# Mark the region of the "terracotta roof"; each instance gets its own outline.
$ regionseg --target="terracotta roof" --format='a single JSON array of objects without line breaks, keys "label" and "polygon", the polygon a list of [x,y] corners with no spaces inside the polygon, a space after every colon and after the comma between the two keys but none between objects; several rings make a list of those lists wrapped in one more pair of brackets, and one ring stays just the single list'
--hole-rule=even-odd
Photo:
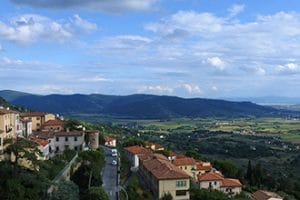
[{"label": "terracotta roof", "polygon": [[21,113],[21,117],[30,117],[43,116],[48,114],[50,113],[42,112],[28,112],[24,113]]},{"label": "terracotta roof", "polygon": [[226,178],[224,179],[223,179],[221,183],[221,187],[240,187],[242,186],[241,182],[237,179],[232,179]]},{"label": "terracotta roof", "polygon": [[32,134],[37,138],[45,139],[49,139],[54,137],[54,132],[36,132]]},{"label": "terracotta roof", "polygon": [[55,120],[49,120],[42,125],[44,126],[64,126],[65,122],[61,120],[57,119],[53,119]]},{"label": "terracotta roof", "polygon": [[52,138],[56,136],[58,137],[71,136],[82,136],[83,134],[84,133],[79,131],[63,132],[59,132],[47,131],[43,131],[41,132],[35,132],[34,135],[35,136],[39,138],[46,139]]},{"label": "terracotta roof", "polygon": [[148,171],[158,180],[163,180],[182,179],[189,179],[189,177],[186,173],[179,169],[175,166],[169,161],[165,159],[155,158],[153,159],[147,160],[143,162],[143,164],[144,168]]},{"label": "terracotta roof", "polygon": [[260,190],[258,191],[257,191],[251,195],[251,199],[254,200],[267,200],[273,197],[274,198],[284,199],[282,197],[275,193],[267,191]]},{"label": "terracotta roof", "polygon": [[72,131],[68,132],[55,132],[54,135],[59,137],[60,136],[82,136],[84,133],[80,131]]},{"label": "terracotta roof", "polygon": [[0,115],[9,114],[11,113],[18,114],[18,112],[11,110],[5,109],[1,108],[3,109],[0,109]]},{"label": "terracotta roof", "polygon": [[125,147],[124,150],[128,151],[130,153],[139,155],[144,154],[152,154],[152,152],[148,149],[143,148],[145,147],[137,146],[131,146],[129,147]]},{"label": "terracotta roof", "polygon": [[178,159],[185,158],[187,157],[183,154],[177,154],[176,157]]},{"label": "terracotta roof", "polygon": [[198,175],[198,181],[215,181],[220,180],[220,181],[224,179],[224,178],[221,174],[217,173],[209,172],[211,173],[207,173],[200,175]]},{"label": "terracotta roof", "polygon": [[193,158],[185,157],[183,158],[175,159],[173,162],[174,165],[179,166],[191,165],[195,165],[196,163],[194,159]]},{"label": "terracotta roof", "polygon": [[40,145],[45,146],[49,144],[50,143],[46,140],[38,138],[31,138],[32,141]]},{"label": "terracotta roof", "polygon": [[203,162],[199,163],[197,161],[197,170],[204,171],[211,171],[212,169],[212,165],[211,164],[207,165],[204,165]]}]

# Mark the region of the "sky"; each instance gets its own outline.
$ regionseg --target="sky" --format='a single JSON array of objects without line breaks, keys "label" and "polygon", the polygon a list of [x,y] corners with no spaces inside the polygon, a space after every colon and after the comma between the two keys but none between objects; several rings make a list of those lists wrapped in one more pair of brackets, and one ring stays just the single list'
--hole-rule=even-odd
[{"label": "sky", "polygon": [[300,90],[300,8],[299,0],[154,0],[25,0],[1,0],[0,7],[0,90],[7,89],[40,94],[51,94],[55,93],[66,94],[80,93],[87,94],[94,93],[124,95],[140,93],[164,95],[173,95],[185,97],[221,98],[275,96],[297,97]]}]

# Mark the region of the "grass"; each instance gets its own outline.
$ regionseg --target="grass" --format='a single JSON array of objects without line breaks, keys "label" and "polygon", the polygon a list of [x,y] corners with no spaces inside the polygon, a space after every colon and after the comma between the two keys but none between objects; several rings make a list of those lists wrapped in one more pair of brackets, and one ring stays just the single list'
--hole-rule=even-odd
[{"label": "grass", "polygon": [[300,134],[283,134],[282,136],[281,134],[281,139],[284,141],[293,143],[298,144],[300,144]]}]

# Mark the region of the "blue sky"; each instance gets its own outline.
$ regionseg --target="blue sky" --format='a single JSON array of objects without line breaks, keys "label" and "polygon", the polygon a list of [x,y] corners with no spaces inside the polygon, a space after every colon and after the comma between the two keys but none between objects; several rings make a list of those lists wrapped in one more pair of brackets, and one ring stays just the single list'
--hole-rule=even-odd
[{"label": "blue sky", "polygon": [[281,0],[259,0],[157,0],[88,0],[84,1],[72,0],[2,0],[0,8],[0,89],[9,89],[40,94],[61,93],[65,94],[76,93],[95,93],[123,95],[137,93],[213,98],[273,96],[300,96],[295,92],[300,90],[300,6],[298,0],[285,1]]}]

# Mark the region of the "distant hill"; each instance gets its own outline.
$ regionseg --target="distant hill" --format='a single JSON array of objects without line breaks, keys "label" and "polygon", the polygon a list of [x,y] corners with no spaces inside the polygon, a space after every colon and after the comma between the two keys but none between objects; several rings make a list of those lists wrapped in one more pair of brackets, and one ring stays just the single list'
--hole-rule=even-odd
[{"label": "distant hill", "polygon": [[0,95],[15,105],[28,108],[34,110],[44,111],[63,114],[65,115],[84,114],[99,114],[107,116],[126,118],[153,119],[161,119],[185,117],[246,117],[253,116],[257,117],[284,116],[291,114],[290,112],[269,107],[257,105],[250,102],[232,102],[223,100],[219,100],[196,98],[187,99],[183,98],[168,96],[146,95],[141,94],[125,96],[102,95],[98,94],[84,95],[80,94],[68,95],[60,95],[56,94],[43,96],[4,90],[6,91],[0,91]]},{"label": "distant hill", "polygon": [[257,104],[266,105],[289,105],[300,104],[300,97],[291,97],[273,96],[263,96],[265,97],[261,97],[237,98],[227,98],[227,100],[232,101],[249,101]]}]

